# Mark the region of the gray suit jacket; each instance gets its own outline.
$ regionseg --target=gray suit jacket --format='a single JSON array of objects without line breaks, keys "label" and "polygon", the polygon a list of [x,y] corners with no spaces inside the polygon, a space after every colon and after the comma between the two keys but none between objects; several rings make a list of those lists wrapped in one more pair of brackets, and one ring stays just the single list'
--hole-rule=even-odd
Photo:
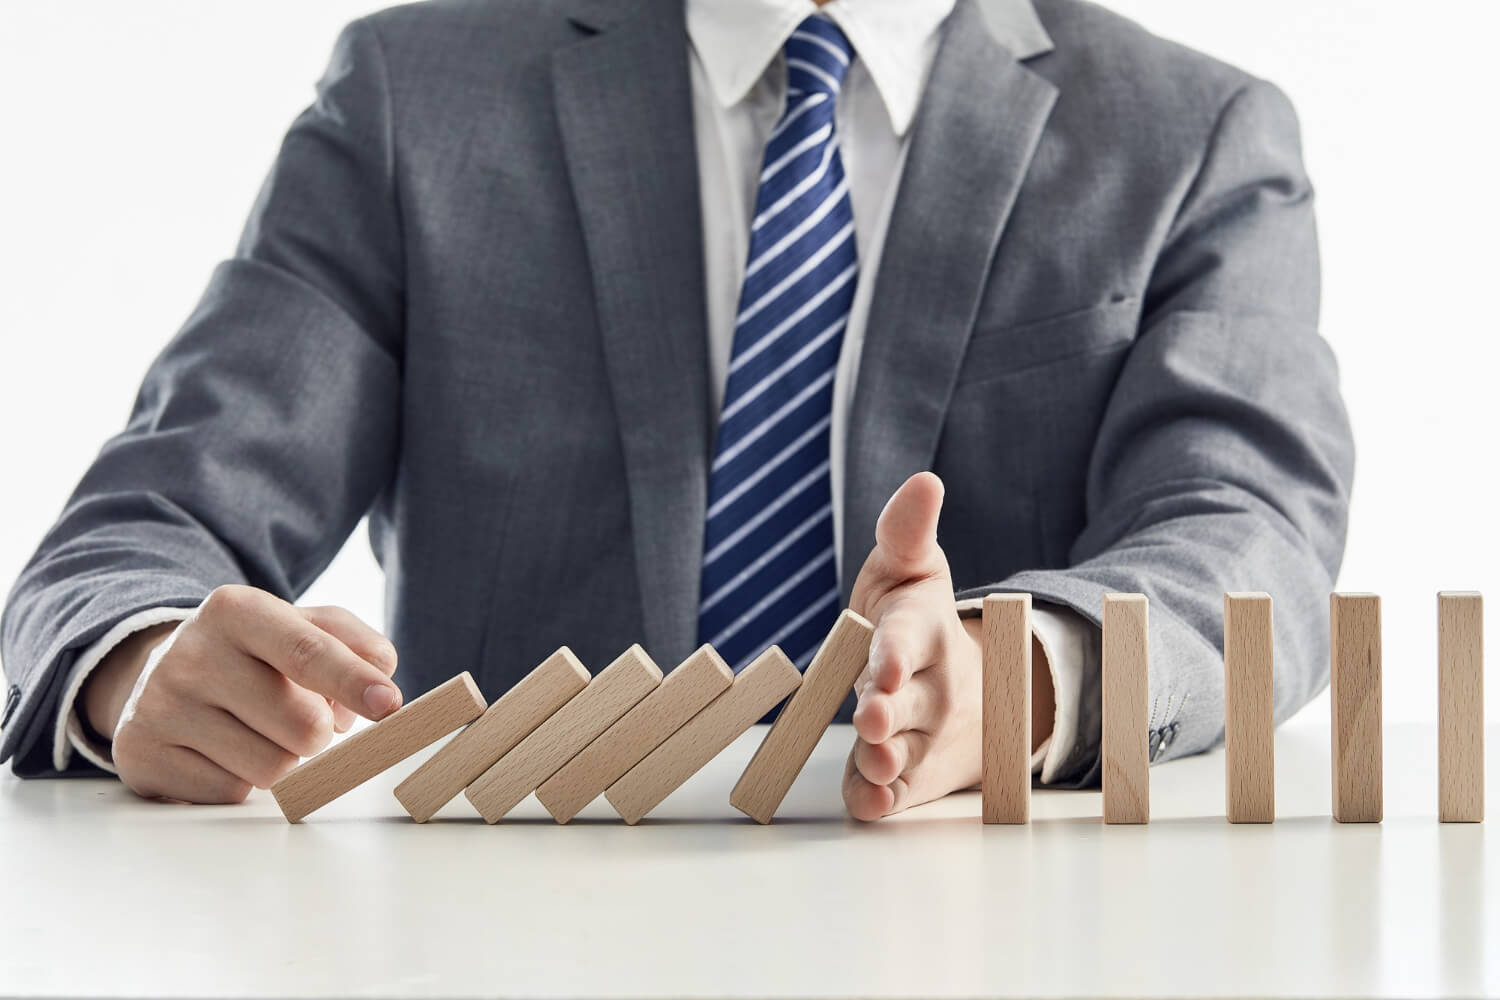
[{"label": "gray suit jacket", "polygon": [[[149,371],[128,428],[106,445],[16,584],[3,617],[3,656],[11,679],[0,752],[24,776],[50,773],[48,736],[69,662],[115,623],[149,606],[197,604],[215,585],[243,581],[293,599],[320,573],[364,514],[387,581],[387,626],[400,651],[408,697],[466,668],[493,698],[564,642],[595,670],[638,639],[665,666],[693,648],[710,437],[700,219],[682,0],[458,0],[394,8],[351,25],[340,38],[315,103],[293,124],[232,258],[217,268],[198,307]],[[1276,716],[1285,717],[1325,684],[1327,596],[1341,557],[1353,454],[1332,355],[1317,331],[1318,268],[1312,206],[1293,110],[1276,89],[1078,0],[959,0],[922,101],[877,281],[847,440],[844,591],[867,554],[880,505],[909,473],[932,468],[948,485],[940,536],[962,594],[1024,590],[1098,620],[1105,592],[1140,591],[1151,597],[1152,747],[1160,759],[1207,748],[1222,736],[1221,592],[1264,588],[1277,599]],[[1095,780],[1098,754],[1098,678],[1087,677],[1079,698],[1083,735],[1065,770],[1074,783]]]}]

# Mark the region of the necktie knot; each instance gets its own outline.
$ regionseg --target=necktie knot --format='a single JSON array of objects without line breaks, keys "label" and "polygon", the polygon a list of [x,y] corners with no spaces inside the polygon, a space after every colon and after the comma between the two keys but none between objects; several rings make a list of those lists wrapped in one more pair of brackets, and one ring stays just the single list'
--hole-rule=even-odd
[{"label": "necktie knot", "polygon": [[836,97],[854,56],[853,46],[840,28],[829,19],[820,15],[813,15],[801,22],[787,41],[785,47],[789,92],[806,94],[821,93]]}]

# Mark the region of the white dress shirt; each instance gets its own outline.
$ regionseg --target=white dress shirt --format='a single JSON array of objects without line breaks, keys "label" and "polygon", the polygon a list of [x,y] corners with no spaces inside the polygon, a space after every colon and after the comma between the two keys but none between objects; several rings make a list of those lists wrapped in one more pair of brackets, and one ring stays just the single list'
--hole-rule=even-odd
[{"label": "white dress shirt", "polygon": [[[849,187],[859,265],[858,279],[834,380],[830,466],[836,553],[842,553],[842,503],[847,422],[876,274],[912,127],[953,0],[833,0],[820,8],[810,0],[686,0],[695,131],[701,195],[711,393],[714,414],[720,409],[726,383],[753,210],[765,144],[785,105],[786,80],[783,46],[800,21],[820,10],[845,32],[856,53],[835,104],[835,129]],[[1097,631],[1073,612],[1039,605],[1032,618],[1058,698],[1052,737],[1035,754],[1032,768],[1050,781],[1077,736],[1077,693],[1086,658],[1099,656]],[[76,750],[111,771],[107,748],[89,743],[73,707],[86,676],[111,648],[134,631],[192,614],[186,609],[154,609],[123,622],[77,659],[65,689],[54,740],[54,765],[62,770]],[[840,575],[858,569],[840,566]]]}]

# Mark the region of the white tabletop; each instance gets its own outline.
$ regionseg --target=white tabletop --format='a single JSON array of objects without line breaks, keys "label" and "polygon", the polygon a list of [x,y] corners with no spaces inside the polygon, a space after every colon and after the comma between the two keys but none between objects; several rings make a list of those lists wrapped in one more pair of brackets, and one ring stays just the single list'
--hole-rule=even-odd
[{"label": "white tabletop", "polygon": [[[286,825],[266,792],[237,807],[170,806],[137,801],[111,781],[1,782],[0,995],[407,997],[642,995],[1460,995],[1500,993],[1500,838],[1495,825],[1438,825],[1434,740],[1430,727],[1388,728],[1384,824],[1342,827],[1330,821],[1327,730],[1304,725],[1277,734],[1279,821],[1271,827],[1228,826],[1223,819],[1223,757],[1218,753],[1152,768],[1152,824],[1103,828],[1098,792],[1038,792],[1030,827],[982,827],[977,794],[968,792],[874,825],[845,819],[838,790],[851,730],[831,729],[770,828],[754,825],[727,806],[728,791],[764,732],[751,731],[634,829],[619,822],[602,799],[561,829],[530,798],[501,826],[486,827],[460,797],[426,827],[407,820],[390,793],[420,755],[294,826]],[[1491,752],[1489,799],[1500,804]]]}]

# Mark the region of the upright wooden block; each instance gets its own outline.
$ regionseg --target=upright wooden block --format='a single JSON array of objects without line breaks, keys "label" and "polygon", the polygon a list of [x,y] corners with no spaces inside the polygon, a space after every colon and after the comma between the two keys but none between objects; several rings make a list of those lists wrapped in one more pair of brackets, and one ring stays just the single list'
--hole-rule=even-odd
[{"label": "upright wooden block", "polygon": [[730,804],[758,822],[768,824],[865,665],[873,632],[871,624],[851,610],[844,610],[808,668],[800,686],[785,705],[731,793]]},{"label": "upright wooden block", "polygon": [[705,644],[667,675],[662,683],[537,789],[537,798],[559,823],[566,824],[580,811],[732,685],[734,673],[712,648]]},{"label": "upright wooden block", "polygon": [[1379,596],[1366,594],[1332,594],[1331,599],[1332,805],[1333,818],[1339,822],[1380,822],[1383,816],[1381,666],[1381,609]]},{"label": "upright wooden block", "polygon": [[1104,822],[1112,824],[1139,824],[1149,822],[1148,689],[1148,598],[1139,594],[1107,594],[1103,602],[1102,673],[1102,784]]},{"label": "upright wooden block", "polygon": [[320,753],[274,783],[271,792],[289,822],[295,822],[447,734],[479,717],[485,710],[485,701],[469,672],[465,672],[441,684],[374,725],[357,732]]},{"label": "upright wooden block", "polygon": [[729,688],[609,787],[605,796],[627,824],[634,825],[669,795],[802,684],[802,676],[779,648],[772,646],[738,674]]},{"label": "upright wooden block", "polygon": [[1226,593],[1224,599],[1225,726],[1226,813],[1229,823],[1271,823],[1275,817],[1274,771],[1273,606],[1271,597],[1263,593]]},{"label": "upright wooden block", "polygon": [[982,819],[985,824],[1027,824],[1031,792],[1031,710],[1032,660],[1031,598],[1030,594],[997,594],[986,596],[983,605],[982,632]]},{"label": "upright wooden block", "polygon": [[395,787],[394,794],[405,810],[419,823],[425,822],[588,684],[591,675],[566,646],[559,648],[484,712],[481,716]]},{"label": "upright wooden block", "polygon": [[464,793],[488,824],[498,821],[662,682],[662,672],[639,645],[635,645],[623,653],[564,706],[470,784]]},{"label": "upright wooden block", "polygon": [[1439,756],[1439,818],[1441,822],[1482,822],[1484,817],[1484,770],[1483,607],[1481,594],[1469,592],[1446,592],[1438,594]]}]

